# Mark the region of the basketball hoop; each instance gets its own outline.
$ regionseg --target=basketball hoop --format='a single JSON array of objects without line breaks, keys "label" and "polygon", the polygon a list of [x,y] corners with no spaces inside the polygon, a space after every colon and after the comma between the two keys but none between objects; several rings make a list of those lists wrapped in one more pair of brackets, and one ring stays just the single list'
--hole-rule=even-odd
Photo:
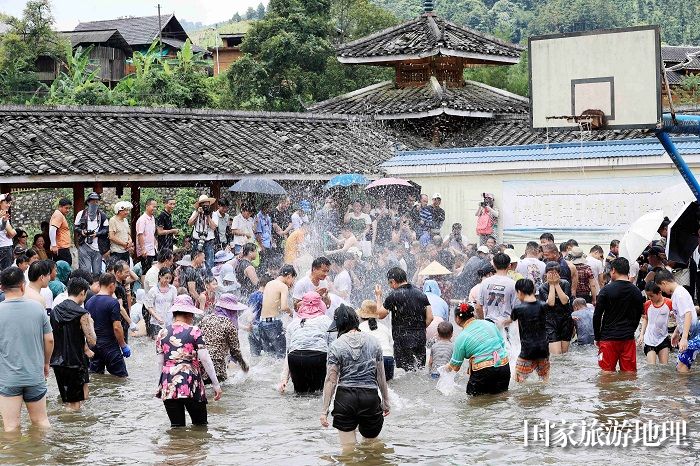
[{"label": "basketball hoop", "polygon": [[584,111],[581,115],[547,116],[546,120],[564,120],[570,123],[576,123],[582,130],[591,131],[603,128],[606,124],[606,119],[605,114],[602,110],[594,109],[589,109]]}]

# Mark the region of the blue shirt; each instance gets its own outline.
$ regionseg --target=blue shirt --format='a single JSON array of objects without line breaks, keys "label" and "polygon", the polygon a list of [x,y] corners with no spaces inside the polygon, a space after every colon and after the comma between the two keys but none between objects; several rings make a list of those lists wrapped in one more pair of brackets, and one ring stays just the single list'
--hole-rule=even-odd
[{"label": "blue shirt", "polygon": [[248,304],[252,311],[253,315],[253,319],[252,323],[255,324],[259,323],[262,309],[263,297],[263,292],[259,291],[256,291],[249,295]]},{"label": "blue shirt", "polygon": [[268,248],[272,248],[272,224],[271,217],[267,215],[260,211],[256,216],[256,229],[255,233],[261,235],[261,242],[263,247]]},{"label": "blue shirt", "polygon": [[85,306],[94,321],[94,327],[97,339],[97,346],[118,346],[117,340],[114,334],[113,326],[113,322],[121,322],[120,308],[118,300],[108,295],[94,295]]}]

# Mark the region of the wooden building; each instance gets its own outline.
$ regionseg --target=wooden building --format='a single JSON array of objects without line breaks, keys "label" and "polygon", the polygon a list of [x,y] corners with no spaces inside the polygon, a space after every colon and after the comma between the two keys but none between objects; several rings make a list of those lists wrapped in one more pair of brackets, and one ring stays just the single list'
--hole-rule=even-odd
[{"label": "wooden building", "polygon": [[132,49],[120,33],[115,29],[109,29],[107,30],[91,30],[62,32],[60,34],[69,39],[74,50],[79,47],[85,48],[92,47],[90,54],[90,65],[95,68],[99,68],[99,79],[110,87],[126,76],[126,60],[132,55]]},{"label": "wooden building", "polygon": [[242,57],[241,46],[245,33],[223,33],[218,35],[221,41],[221,46],[211,47],[208,49],[212,56],[213,64],[213,72],[215,76],[225,72],[234,62]]},{"label": "wooden building", "polygon": [[[133,51],[146,52],[152,44],[162,36],[163,53],[164,57],[175,57],[178,51],[182,48],[189,36],[173,13],[169,15],[161,15],[159,20],[159,16],[133,17],[79,23],[73,32],[80,32],[102,30],[117,30],[122,36],[126,42]],[[210,52],[200,46],[192,45],[193,51],[210,56]],[[129,74],[135,71],[133,65],[126,63],[125,73]]]}]

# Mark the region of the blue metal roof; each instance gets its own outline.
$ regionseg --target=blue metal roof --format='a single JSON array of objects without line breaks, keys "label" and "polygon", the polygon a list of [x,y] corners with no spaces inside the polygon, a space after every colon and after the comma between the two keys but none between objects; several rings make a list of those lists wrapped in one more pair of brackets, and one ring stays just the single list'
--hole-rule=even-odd
[{"label": "blue metal roof", "polygon": [[[666,154],[657,138],[645,138],[611,141],[592,141],[510,146],[475,147],[463,148],[408,151],[402,151],[381,166],[388,167],[427,165],[462,164],[554,160],[591,159],[650,156],[658,156]],[[673,139],[681,155],[700,154],[700,138],[693,136],[689,137],[678,137]]]}]

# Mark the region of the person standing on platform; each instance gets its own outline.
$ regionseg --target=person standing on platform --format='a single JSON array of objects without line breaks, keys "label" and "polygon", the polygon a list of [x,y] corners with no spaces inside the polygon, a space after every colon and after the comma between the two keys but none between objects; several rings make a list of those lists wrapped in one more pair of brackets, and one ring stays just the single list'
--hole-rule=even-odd
[{"label": "person standing on platform", "polygon": [[175,238],[179,233],[179,229],[173,228],[172,219],[172,213],[176,206],[176,200],[171,197],[165,199],[163,210],[156,219],[156,230],[157,234],[158,250],[168,249],[173,250],[175,243]]},{"label": "person standing on platform", "polygon": [[94,274],[98,274],[102,272],[102,257],[109,249],[109,220],[107,216],[99,207],[100,195],[95,192],[91,192],[87,198],[87,207],[77,213],[74,224],[74,232],[76,241],[78,248],[79,268]]},{"label": "person standing on platform", "polygon": [[131,203],[127,201],[118,201],[114,207],[115,215],[109,221],[110,258],[112,261],[117,260],[122,260],[128,263],[130,258],[129,254],[133,249],[134,245],[131,236],[129,223],[127,219],[133,207]]},{"label": "person standing on platform", "polygon": [[72,266],[72,256],[70,251],[71,243],[71,238],[69,225],[66,216],[72,207],[72,201],[65,198],[61,198],[58,203],[58,207],[51,216],[49,234],[51,246],[51,250],[55,255],[58,260],[63,260]]},{"label": "person standing on platform", "polygon": [[156,254],[156,224],[154,214],[156,207],[156,201],[153,199],[147,199],[145,205],[145,212],[139,218],[136,223],[136,254],[141,260],[142,270],[142,274],[146,274],[153,264]]}]

